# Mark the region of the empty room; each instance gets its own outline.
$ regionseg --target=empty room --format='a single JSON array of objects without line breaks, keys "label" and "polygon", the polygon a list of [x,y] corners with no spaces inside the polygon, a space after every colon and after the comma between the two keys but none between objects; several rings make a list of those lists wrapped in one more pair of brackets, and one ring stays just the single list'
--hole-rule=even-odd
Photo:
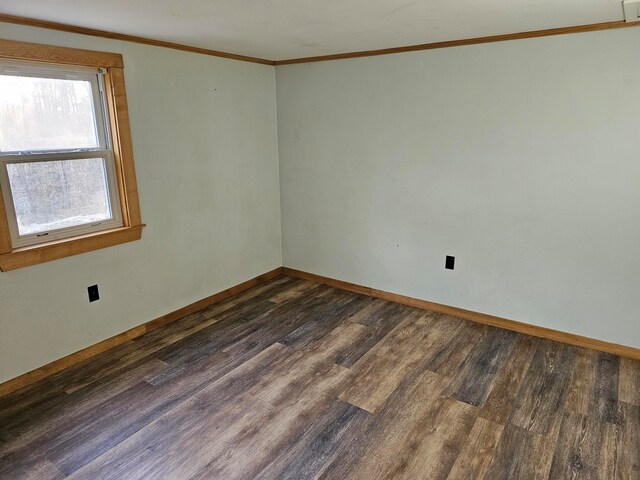
[{"label": "empty room", "polygon": [[640,0],[354,0],[306,1],[0,0],[0,480],[393,479],[427,480],[566,479],[640,480]]}]

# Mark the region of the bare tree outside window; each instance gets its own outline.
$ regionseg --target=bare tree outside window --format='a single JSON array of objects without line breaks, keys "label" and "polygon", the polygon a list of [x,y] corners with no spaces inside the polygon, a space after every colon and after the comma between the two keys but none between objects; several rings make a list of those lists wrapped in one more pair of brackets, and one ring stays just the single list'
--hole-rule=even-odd
[{"label": "bare tree outside window", "polygon": [[7,165],[8,173],[12,191],[20,235],[27,235],[62,228],[103,221],[111,217],[108,192],[103,162],[100,158],[60,161],[18,163]]},{"label": "bare tree outside window", "polygon": [[95,148],[99,146],[96,128],[91,85],[89,81],[0,75],[0,152],[51,150],[82,148]]}]

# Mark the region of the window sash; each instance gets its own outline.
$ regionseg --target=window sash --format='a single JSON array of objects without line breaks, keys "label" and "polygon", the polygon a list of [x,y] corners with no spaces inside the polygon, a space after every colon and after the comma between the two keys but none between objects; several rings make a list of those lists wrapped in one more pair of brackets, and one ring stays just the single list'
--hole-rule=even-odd
[{"label": "window sash", "polygon": [[[106,230],[122,227],[123,223],[114,156],[112,150],[98,149],[85,149],[72,152],[63,152],[11,155],[0,155],[0,186],[2,190],[13,248],[19,248]],[[19,235],[16,211],[10,186],[7,168],[7,164],[71,160],[84,158],[100,158],[104,161],[111,213],[111,218],[98,222],[51,230],[28,235]]]},{"label": "window sash", "polygon": [[[78,67],[70,67],[50,65],[44,66],[22,61],[0,60],[0,75],[12,76],[46,78],[69,80],[82,80],[87,81],[91,84],[95,121],[95,125],[98,142],[98,148],[107,149],[112,148],[108,117],[105,100],[104,75],[107,70],[94,68]],[[28,150],[0,152],[2,156],[7,155],[51,152],[74,151],[71,149],[66,150]]]}]

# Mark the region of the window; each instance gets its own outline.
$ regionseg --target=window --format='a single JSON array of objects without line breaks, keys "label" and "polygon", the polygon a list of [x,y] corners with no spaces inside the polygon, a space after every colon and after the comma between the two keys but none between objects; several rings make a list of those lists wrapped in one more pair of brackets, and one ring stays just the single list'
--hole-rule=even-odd
[{"label": "window", "polygon": [[123,77],[121,55],[45,46],[0,40],[0,268],[4,271],[141,238],[142,225],[140,221]]},{"label": "window", "polygon": [[73,237],[81,234],[123,226],[117,192],[113,153],[107,127],[102,70],[92,69],[40,67],[36,65],[0,62],[0,179],[13,247],[37,244],[45,240]]}]

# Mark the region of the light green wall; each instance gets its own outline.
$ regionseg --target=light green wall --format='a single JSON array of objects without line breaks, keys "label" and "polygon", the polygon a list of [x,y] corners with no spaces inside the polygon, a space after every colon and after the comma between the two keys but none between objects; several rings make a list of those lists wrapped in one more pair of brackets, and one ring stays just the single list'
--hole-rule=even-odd
[{"label": "light green wall", "polygon": [[[640,110],[637,93],[640,82],[640,28],[505,42],[394,55],[277,67],[277,95],[284,261],[286,266],[420,298],[640,348],[640,145],[638,141]],[[445,255],[456,255],[456,270],[444,270]]]}]

